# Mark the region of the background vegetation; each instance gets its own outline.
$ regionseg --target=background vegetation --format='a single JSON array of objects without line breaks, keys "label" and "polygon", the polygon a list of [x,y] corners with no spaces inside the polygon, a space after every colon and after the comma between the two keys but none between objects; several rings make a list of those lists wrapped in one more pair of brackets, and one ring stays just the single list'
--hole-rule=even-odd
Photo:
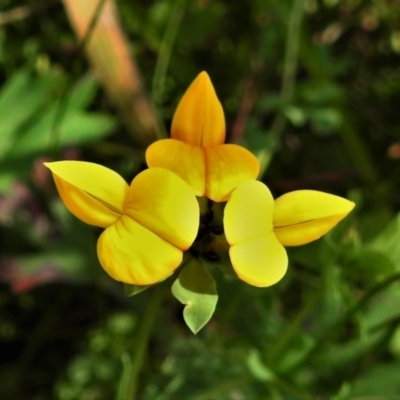
[{"label": "background vegetation", "polygon": [[[115,0],[118,16],[100,41],[102,23],[98,13],[80,11],[79,16],[93,23],[82,33],[71,1],[0,0],[0,398],[24,400],[78,400],[260,399],[400,399],[400,1],[388,0]],[[143,153],[145,144],[166,133],[175,107],[186,87],[202,69],[209,73],[226,112],[229,140],[249,147],[263,162],[263,180],[276,196],[300,188],[323,190],[356,200],[356,210],[330,234],[315,243],[290,250],[290,271],[274,288],[258,289],[216,273],[220,297],[216,313],[208,325],[195,337],[182,321],[182,307],[169,292],[151,289],[127,299],[120,285],[108,278],[98,265],[94,247],[99,232],[73,218],[61,203],[41,162],[51,159],[79,159],[97,162],[116,170],[129,180],[145,167]],[[146,87],[145,112],[138,113],[138,99],[132,96],[139,86]],[[119,59],[117,52],[126,45],[132,59]]]}]

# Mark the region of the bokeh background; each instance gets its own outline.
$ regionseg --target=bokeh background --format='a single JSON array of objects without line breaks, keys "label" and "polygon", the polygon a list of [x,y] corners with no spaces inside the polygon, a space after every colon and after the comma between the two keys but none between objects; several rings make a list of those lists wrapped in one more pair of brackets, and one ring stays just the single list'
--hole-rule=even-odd
[{"label": "bokeh background", "polygon": [[[400,0],[81,0],[0,0],[0,399],[11,400],[141,400],[364,399],[400,399],[400,83]],[[191,81],[202,70],[208,71],[225,111],[229,141],[244,145],[259,157],[263,166],[262,178],[276,197],[288,191],[305,188],[325,191],[349,198],[358,203],[353,213],[327,236],[307,246],[289,249],[290,267],[284,279],[272,288],[258,289],[214,271],[220,297],[214,317],[196,337],[184,324],[181,306],[167,290],[160,296],[152,288],[128,299],[121,285],[109,279],[98,264],[94,247],[100,230],[85,225],[69,214],[59,200],[49,173],[41,165],[46,160],[75,159],[97,162],[116,170],[129,181],[144,168],[145,145],[167,134],[175,106]]]}]

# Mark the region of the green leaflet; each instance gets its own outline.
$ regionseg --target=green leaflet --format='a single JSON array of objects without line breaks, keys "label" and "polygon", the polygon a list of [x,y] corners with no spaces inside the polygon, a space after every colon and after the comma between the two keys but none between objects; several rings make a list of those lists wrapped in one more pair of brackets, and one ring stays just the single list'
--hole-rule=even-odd
[{"label": "green leaflet", "polygon": [[213,315],[217,303],[218,297],[215,281],[208,271],[199,260],[192,258],[186,264],[183,268],[178,278],[173,284],[171,289],[174,297],[182,303],[186,305],[183,314],[186,324],[194,334],[197,334],[205,325]]},{"label": "green leaflet", "polygon": [[128,297],[131,297],[139,293],[140,293],[150,287],[152,285],[135,285],[124,283],[124,285],[123,283],[125,295]]}]

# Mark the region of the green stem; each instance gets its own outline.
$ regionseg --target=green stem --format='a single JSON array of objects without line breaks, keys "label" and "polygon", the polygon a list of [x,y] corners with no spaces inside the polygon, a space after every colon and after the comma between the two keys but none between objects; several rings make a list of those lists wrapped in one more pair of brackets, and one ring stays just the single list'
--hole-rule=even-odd
[{"label": "green stem", "polygon": [[184,374],[180,374],[178,375],[173,377],[170,382],[166,385],[161,394],[157,396],[155,400],[168,400],[172,398],[173,393],[174,393],[182,386],[185,381],[185,379]]},{"label": "green stem", "polygon": [[151,95],[152,99],[155,104],[159,103],[163,94],[166,74],[168,67],[173,45],[177,36],[181,21],[184,14],[186,0],[176,0],[166,30],[160,49],[159,55],[155,69],[152,85],[152,91]]},{"label": "green stem", "polygon": [[135,341],[135,346],[130,358],[126,356],[123,357],[123,361],[124,371],[118,389],[117,400],[132,400],[136,399],[138,387],[139,378],[144,362],[152,328],[157,315],[157,312],[164,296],[165,292],[165,285],[162,282],[155,287],[155,291],[150,298],[140,323]]},{"label": "green stem", "polygon": [[289,369],[285,371],[285,375],[297,369],[308,362],[323,346],[337,330],[341,326],[347,322],[360,310],[376,295],[396,281],[400,280],[400,273],[397,273],[390,276],[386,279],[380,282],[373,287],[365,294],[361,300],[352,307],[340,318],[328,329],[321,335],[314,345],[305,355],[298,363],[292,365]]},{"label": "green stem", "polygon": [[305,8],[305,0],[294,0],[288,27],[286,48],[285,55],[283,73],[281,98],[283,106],[287,106],[291,101],[293,97],[296,70],[297,71],[301,24]]},{"label": "green stem", "polygon": [[83,52],[93,32],[101,13],[106,1],[107,0],[100,0],[95,10],[91,19],[88,27],[80,43],[79,44],[79,53]]},{"label": "green stem", "polygon": [[267,169],[273,153],[278,144],[278,141],[285,128],[286,124],[285,110],[292,100],[293,96],[295,82],[295,78],[298,62],[301,23],[303,18],[305,7],[305,0],[293,0],[293,4],[289,19],[285,52],[283,71],[281,95],[281,107],[272,124],[269,135],[272,137],[273,148],[265,148],[257,154],[261,164],[261,171],[260,176],[262,176]]}]

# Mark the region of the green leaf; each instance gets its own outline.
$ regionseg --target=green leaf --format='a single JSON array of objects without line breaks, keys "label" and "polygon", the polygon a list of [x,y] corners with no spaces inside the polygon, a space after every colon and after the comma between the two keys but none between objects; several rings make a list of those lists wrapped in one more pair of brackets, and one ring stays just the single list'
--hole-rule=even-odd
[{"label": "green leaf", "polygon": [[379,363],[373,363],[369,369],[364,374],[354,381],[352,390],[349,395],[349,398],[382,399],[397,399],[400,393],[400,381],[398,377],[398,373],[400,366],[400,361],[396,361],[389,364]]},{"label": "green leaf", "polygon": [[385,332],[379,332],[373,334],[365,335],[361,338],[359,338],[348,340],[344,343],[333,343],[321,349],[315,357],[316,363],[321,368],[328,368],[333,371],[343,371],[343,369],[358,362],[363,359],[366,355],[371,354],[381,341]]},{"label": "green leaf", "polygon": [[284,113],[287,119],[296,127],[300,127],[304,125],[306,123],[307,117],[303,109],[299,108],[300,107],[288,106],[284,111]]},{"label": "green leaf", "polygon": [[309,114],[311,121],[313,129],[317,134],[327,134],[340,128],[343,118],[342,114],[338,109],[330,107],[320,107],[313,110],[310,110]]},{"label": "green leaf", "polygon": [[390,259],[387,255],[379,251],[369,249],[364,247],[359,250],[352,255],[351,256],[350,260],[353,264],[353,272],[355,275],[360,273],[360,272],[369,274],[367,276],[381,277],[387,276],[395,270],[395,265]]},{"label": "green leaf", "polygon": [[14,74],[0,90],[0,159],[7,160],[29,156],[47,152],[56,144],[61,147],[83,145],[101,139],[113,132],[117,121],[109,115],[97,113],[89,113],[84,110],[93,100],[99,87],[95,77],[89,75],[79,81],[71,90],[65,98],[67,102],[64,116],[55,128],[55,119],[59,111],[60,101],[54,101],[55,96],[63,81],[63,76],[56,70],[50,70],[46,73],[38,74],[26,68]]},{"label": "green leaf", "polygon": [[397,285],[393,285],[387,288],[372,299],[367,310],[363,314],[361,321],[362,325],[364,331],[372,331],[375,329],[384,325],[389,325],[399,316],[400,290],[398,283]]},{"label": "green leaf", "polygon": [[399,244],[400,240],[400,212],[375,239],[366,246],[367,248],[377,252],[380,252],[388,257],[390,261],[392,261],[395,266],[399,266],[398,260],[400,259],[400,248]]},{"label": "green leaf", "polygon": [[78,110],[83,109],[87,107],[91,104],[95,97],[99,87],[98,79],[92,74],[88,74],[79,80],[74,86],[71,90],[68,96],[67,101],[67,110]]},{"label": "green leaf", "polygon": [[8,157],[21,157],[42,153],[48,151],[52,142],[52,135],[57,134],[56,140],[58,145],[62,147],[69,146],[77,146],[86,144],[100,139],[110,134],[116,125],[116,120],[107,115],[94,113],[88,114],[77,111],[72,111],[66,114],[58,131],[53,133],[54,116],[56,109],[54,106],[49,112],[45,113],[37,122],[24,132],[23,136],[18,140],[10,151]]},{"label": "green leaf", "polygon": [[256,348],[251,348],[247,360],[247,366],[253,376],[257,379],[261,381],[270,382],[274,380],[275,376],[273,372],[265,365],[259,352]]},{"label": "green leaf", "polygon": [[27,69],[23,69],[13,75],[1,89],[0,92],[0,158],[2,158],[17,138],[19,131],[28,120],[36,118],[37,114],[52,101],[54,88],[60,85],[61,81],[60,74],[52,70],[45,74],[38,75]]},{"label": "green leaf", "polygon": [[127,297],[131,297],[135,295],[140,293],[150,287],[152,285],[136,285],[128,284],[124,283],[124,290],[125,294]]},{"label": "green leaf", "polygon": [[186,324],[194,334],[198,333],[210,319],[214,313],[218,298],[215,281],[208,271],[198,259],[191,258],[183,268],[178,278],[171,287],[172,293],[181,303],[186,305],[183,314]]}]

